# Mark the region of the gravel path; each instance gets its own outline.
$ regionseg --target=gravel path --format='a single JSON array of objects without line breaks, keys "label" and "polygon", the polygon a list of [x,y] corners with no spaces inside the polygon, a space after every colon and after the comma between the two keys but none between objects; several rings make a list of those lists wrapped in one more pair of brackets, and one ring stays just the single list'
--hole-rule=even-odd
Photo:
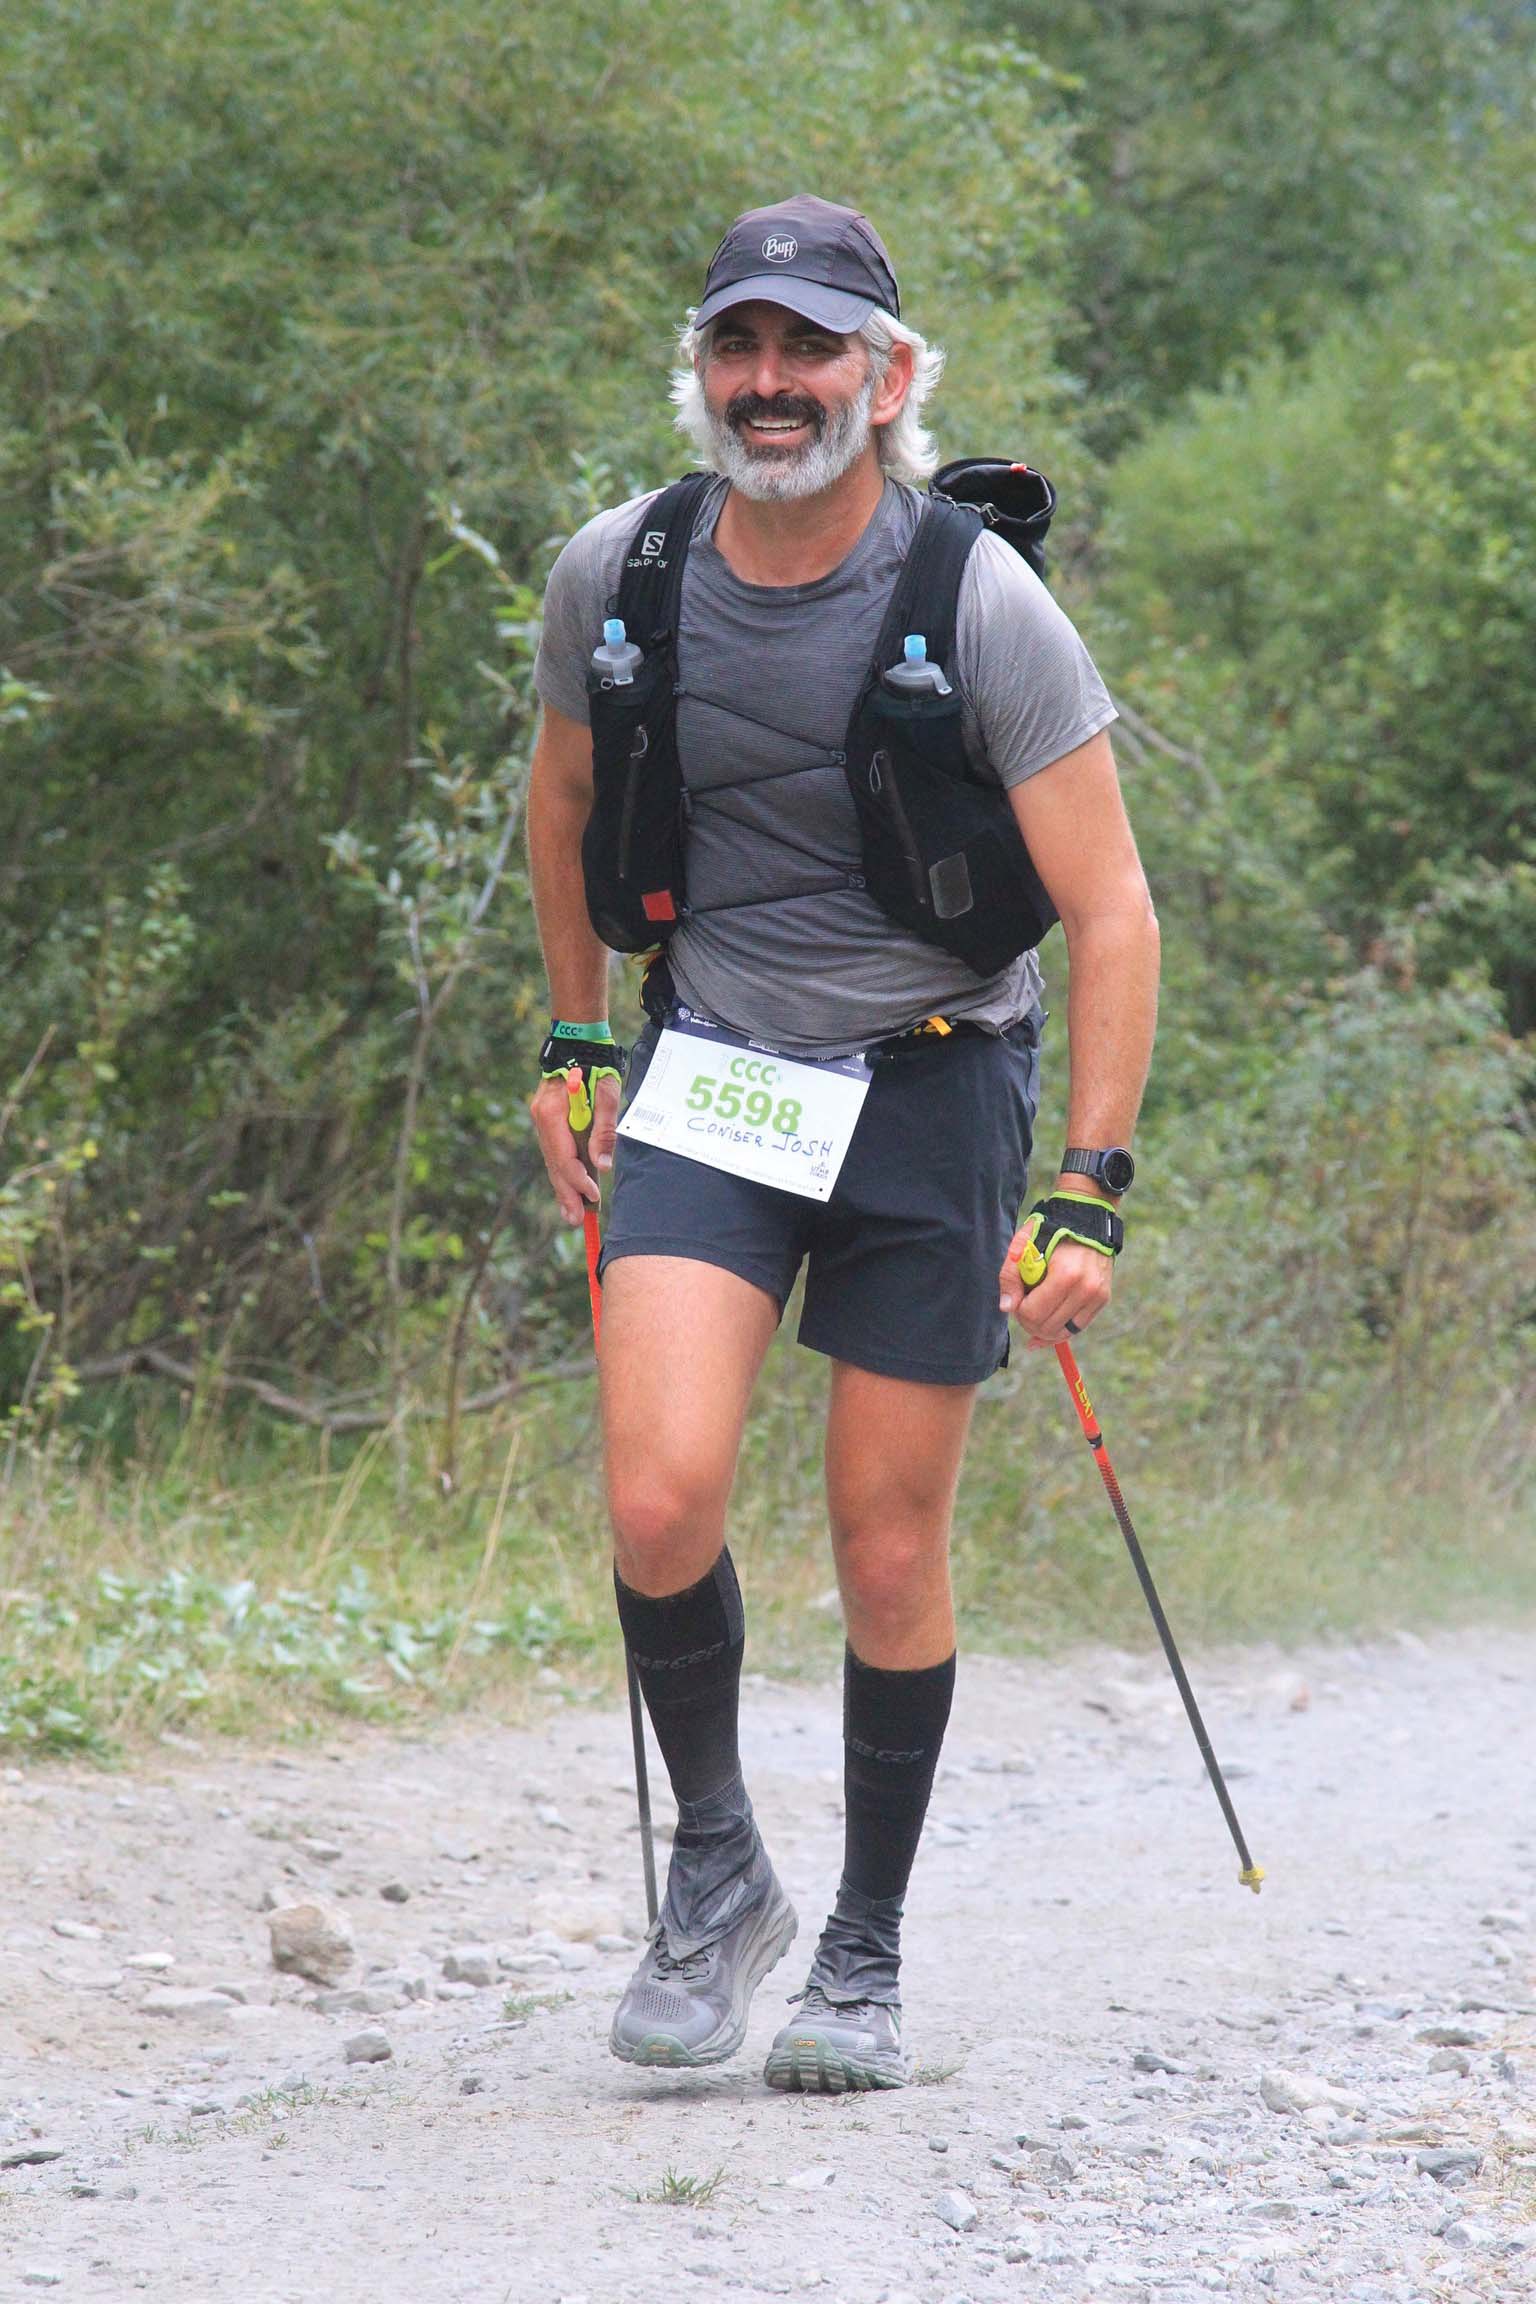
[{"label": "gravel path", "polygon": [[[1126,2304],[1326,2297],[1367,2304],[1536,2296],[1536,1825],[1531,1816],[1534,1635],[1487,1631],[1293,1654],[1248,1650],[1197,1659],[1193,1673],[1266,1887],[1248,1896],[1161,1661],[1094,1651],[1047,1666],[969,1659],[912,1894],[905,1985],[919,2085],[880,2098],[786,2100],[762,2087],[761,2061],[832,1891],[840,1848],[838,1695],[749,1681],[744,1745],[759,1816],[802,1918],[802,1940],[759,1997],[744,2055],[709,2075],[637,2074],[607,2056],[605,2030],[642,1918],[625,1717],[555,1700],[538,1731],[448,1728],[414,1740],[368,1732],[303,1757],[178,1746],[118,1775],[59,1766],[4,1772],[0,1941],[0,2295],[366,2304],[639,2304],[811,2293],[853,2304]],[[309,1898],[340,1908],[356,1939],[338,2003],[272,1965],[264,1906]]]}]

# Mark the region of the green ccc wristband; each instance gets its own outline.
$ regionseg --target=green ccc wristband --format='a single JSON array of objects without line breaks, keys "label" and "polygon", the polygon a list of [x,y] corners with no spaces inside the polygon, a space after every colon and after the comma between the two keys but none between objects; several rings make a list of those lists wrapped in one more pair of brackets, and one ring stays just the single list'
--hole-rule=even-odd
[{"label": "green ccc wristband", "polygon": [[610,1025],[604,1020],[588,1023],[578,1023],[552,1018],[548,1037],[552,1039],[572,1039],[587,1040],[599,1043],[611,1042],[613,1038]]}]

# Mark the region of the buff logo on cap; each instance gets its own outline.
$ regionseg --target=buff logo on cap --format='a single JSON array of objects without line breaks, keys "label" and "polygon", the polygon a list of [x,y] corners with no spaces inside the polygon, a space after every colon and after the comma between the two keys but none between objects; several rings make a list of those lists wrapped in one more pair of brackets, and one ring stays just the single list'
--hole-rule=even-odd
[{"label": "buff logo on cap", "polygon": [[759,301],[775,303],[826,330],[845,333],[859,330],[876,310],[900,317],[899,295],[888,255],[872,225],[859,212],[803,193],[750,211],[736,218],[711,259],[693,325],[702,329],[734,306]]}]

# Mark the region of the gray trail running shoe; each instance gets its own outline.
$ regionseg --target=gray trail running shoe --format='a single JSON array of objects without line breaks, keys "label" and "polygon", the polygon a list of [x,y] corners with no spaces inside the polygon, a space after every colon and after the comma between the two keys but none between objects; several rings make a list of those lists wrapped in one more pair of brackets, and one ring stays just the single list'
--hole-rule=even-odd
[{"label": "gray trail running shoe", "polygon": [[909,2069],[901,2038],[901,2009],[899,1996],[901,1895],[875,1899],[841,1882],[836,1904],[822,1931],[799,2002],[799,2014],[777,2034],[764,2071],[770,2087],[793,2092],[835,2093],[904,2086]]},{"label": "gray trail running shoe", "polygon": [[834,2001],[814,1982],[799,1997],[798,2013],[776,2036],[764,2070],[768,2086],[787,2092],[840,2094],[848,2091],[897,2088],[905,2084],[910,2072],[901,2040],[901,2011],[899,2001]]},{"label": "gray trail running shoe", "polygon": [[798,1920],[765,1858],[763,1892],[751,1896],[719,1935],[706,1944],[669,1932],[664,1913],[652,1926],[644,1955],[619,2004],[610,2033],[610,2051],[622,2061],[645,2066],[694,2067],[727,2061],[743,2043],[752,1994],[795,1939]]}]

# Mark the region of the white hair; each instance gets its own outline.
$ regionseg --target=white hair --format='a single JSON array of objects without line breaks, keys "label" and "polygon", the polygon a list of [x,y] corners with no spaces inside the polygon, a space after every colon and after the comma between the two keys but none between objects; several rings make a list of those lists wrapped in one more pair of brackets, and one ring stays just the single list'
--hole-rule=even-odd
[{"label": "white hair", "polygon": [[[914,375],[897,417],[875,430],[879,466],[897,481],[923,486],[937,468],[940,452],[922,420],[923,410],[942,376],[945,353],[895,317],[877,309],[856,333],[868,350],[872,383],[877,385],[887,371],[894,348],[899,343],[911,348]],[[677,340],[681,364],[673,373],[670,388],[677,428],[690,443],[698,460],[706,469],[723,470],[720,448],[707,409],[697,364],[707,359],[714,322],[698,329],[690,312]]]}]

